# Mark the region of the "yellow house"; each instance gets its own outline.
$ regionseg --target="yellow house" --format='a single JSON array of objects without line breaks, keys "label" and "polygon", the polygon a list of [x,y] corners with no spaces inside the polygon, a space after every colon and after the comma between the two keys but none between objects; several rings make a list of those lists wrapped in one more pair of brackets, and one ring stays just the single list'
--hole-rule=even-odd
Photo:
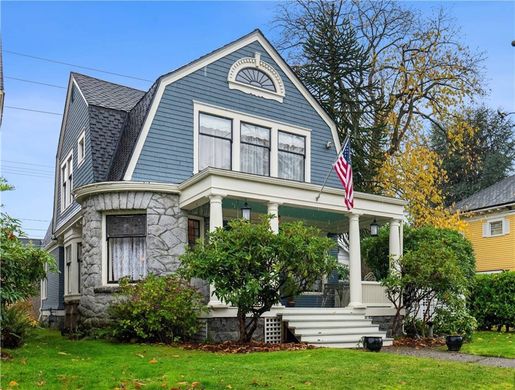
[{"label": "yellow house", "polygon": [[468,223],[464,234],[472,243],[476,257],[476,272],[498,272],[504,270],[515,270],[515,174],[489,187],[484,189],[461,201],[457,204],[457,208],[462,212],[462,218]]}]

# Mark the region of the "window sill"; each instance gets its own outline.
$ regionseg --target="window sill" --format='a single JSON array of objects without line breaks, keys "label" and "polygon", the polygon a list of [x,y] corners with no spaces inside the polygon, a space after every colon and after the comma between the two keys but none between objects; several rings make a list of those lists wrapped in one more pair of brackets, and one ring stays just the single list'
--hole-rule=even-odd
[{"label": "window sill", "polygon": [[120,291],[121,289],[119,285],[111,285],[113,286],[106,285],[108,286],[104,286],[96,287],[94,289],[94,293],[102,293],[107,294],[116,293]]}]

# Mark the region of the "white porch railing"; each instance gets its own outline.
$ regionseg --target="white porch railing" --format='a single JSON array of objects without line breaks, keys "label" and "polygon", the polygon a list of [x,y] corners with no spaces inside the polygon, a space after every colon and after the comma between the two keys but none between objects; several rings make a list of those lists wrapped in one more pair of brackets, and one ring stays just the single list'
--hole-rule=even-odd
[{"label": "white porch railing", "polygon": [[385,288],[378,282],[374,281],[362,281],[362,294],[363,304],[370,305],[391,305],[391,303],[388,299],[385,292]]}]

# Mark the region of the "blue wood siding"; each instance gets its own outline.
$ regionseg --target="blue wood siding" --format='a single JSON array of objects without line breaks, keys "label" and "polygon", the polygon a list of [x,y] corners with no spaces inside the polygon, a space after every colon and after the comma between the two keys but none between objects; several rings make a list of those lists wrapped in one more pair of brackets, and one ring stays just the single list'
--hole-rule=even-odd
[{"label": "blue wood siding", "polygon": [[63,247],[57,247],[49,254],[54,257],[56,264],[58,268],[58,272],[51,272],[47,273],[47,299],[42,300],[41,310],[55,309],[55,310],[64,308],[64,251]]},{"label": "blue wood siding", "polygon": [[[136,166],[132,179],[136,181],[156,181],[179,183],[189,178],[193,171],[193,100],[247,113],[293,125],[311,129],[311,183],[322,184],[336,156],[336,148],[326,149],[327,142],[333,140],[332,134],[328,126],[257,41],[247,46],[167,86],[160,102],[141,154]],[[243,57],[253,57],[256,52],[260,52],[262,59],[270,64],[278,71],[284,82],[286,95],[283,103],[247,94],[240,91],[229,89],[227,79],[228,72],[233,63]],[[328,181],[328,186],[341,187],[333,171]]]},{"label": "blue wood siding", "polygon": [[[80,209],[80,205],[75,202],[62,212],[61,207],[61,165],[72,149],[73,151],[73,187],[75,188],[93,181],[93,176],[91,154],[89,130],[89,117],[87,104],[75,86],[73,86],[71,92],[73,95],[73,102],[71,98],[68,109],[67,119],[62,140],[60,155],[58,157],[58,165],[56,171],[58,178],[57,184],[56,225],[57,228],[61,226]],[[77,145],[78,139],[84,128],[85,130],[85,160],[79,167],[77,161],[78,156]]]}]

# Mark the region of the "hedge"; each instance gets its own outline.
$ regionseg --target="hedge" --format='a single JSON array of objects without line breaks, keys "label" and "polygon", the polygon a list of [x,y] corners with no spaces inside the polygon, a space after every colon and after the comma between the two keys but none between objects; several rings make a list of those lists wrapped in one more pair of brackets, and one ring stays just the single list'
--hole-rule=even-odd
[{"label": "hedge", "polygon": [[492,274],[477,274],[471,289],[468,305],[471,313],[476,319],[480,329],[490,330],[495,325],[500,330],[504,324],[508,329],[515,326],[515,271]]}]

